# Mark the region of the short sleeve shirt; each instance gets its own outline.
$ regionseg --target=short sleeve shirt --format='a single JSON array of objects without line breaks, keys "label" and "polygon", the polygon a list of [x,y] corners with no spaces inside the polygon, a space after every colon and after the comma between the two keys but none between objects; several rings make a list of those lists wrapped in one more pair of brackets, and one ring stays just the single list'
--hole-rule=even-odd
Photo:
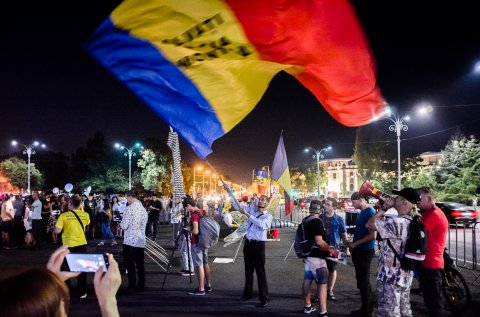
[{"label": "short sleeve shirt", "polygon": [[74,213],[70,211],[64,212],[60,215],[55,225],[56,228],[62,229],[62,240],[63,244],[69,247],[74,247],[87,244],[87,242],[84,231],[83,231],[86,226],[90,224],[90,219],[89,214],[79,209],[74,211],[80,220],[83,224],[83,228]]},{"label": "short sleeve shirt", "polygon": [[395,255],[386,240],[387,238],[400,256],[404,253],[405,246],[408,235],[408,229],[411,221],[411,217],[407,216],[398,217],[394,216],[390,216],[375,220],[375,226],[383,239],[382,246],[379,259],[377,279],[385,283],[394,284],[403,287],[409,286],[411,284],[414,272],[401,269],[401,265],[399,259],[395,259]]},{"label": "short sleeve shirt", "polygon": [[[357,241],[361,239],[369,234],[369,230],[365,226],[369,219],[375,214],[375,210],[371,207],[368,207],[360,212],[360,214],[357,219],[355,224],[356,226],[354,234],[354,238],[353,241]],[[366,243],[362,244],[355,247],[354,251],[367,250],[374,249],[376,241],[374,239]]]},{"label": "short sleeve shirt", "polygon": [[434,269],[444,269],[444,263],[443,254],[445,246],[448,228],[448,221],[441,209],[437,208],[424,211],[421,220],[427,231],[427,245],[425,259],[423,263],[423,268]]},{"label": "short sleeve shirt", "polygon": [[[321,235],[323,240],[325,241],[326,234],[325,231],[324,224],[322,220],[318,218],[314,218],[314,219],[309,220],[306,224],[305,228],[307,237],[310,243],[315,244],[315,237],[319,235]],[[313,249],[311,252],[311,257],[319,257],[320,255],[320,250],[318,249]]]}]

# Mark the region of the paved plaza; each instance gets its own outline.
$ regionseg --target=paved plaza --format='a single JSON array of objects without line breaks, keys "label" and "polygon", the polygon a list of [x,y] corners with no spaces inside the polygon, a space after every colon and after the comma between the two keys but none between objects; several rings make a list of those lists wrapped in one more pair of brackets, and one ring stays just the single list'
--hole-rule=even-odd
[{"label": "paved plaza", "polygon": [[[163,291],[162,285],[166,272],[146,256],[146,289],[143,293],[129,294],[124,291],[126,287],[126,276],[122,274],[122,287],[117,295],[118,304],[121,316],[269,316],[303,316],[303,300],[301,294],[301,285],[303,278],[303,263],[292,250],[286,260],[284,260],[292,244],[294,236],[294,228],[280,228],[279,241],[268,242],[266,248],[266,259],[267,275],[271,299],[267,308],[256,308],[257,298],[244,302],[237,301],[242,294],[244,279],[244,271],[242,247],[239,251],[234,263],[214,263],[215,258],[234,258],[239,243],[223,248],[223,241],[211,249],[209,262],[212,272],[212,292],[204,296],[191,296],[186,293],[197,286],[196,276],[193,276],[191,285],[188,277],[181,276],[175,273],[181,270],[181,257],[180,250],[175,250],[172,257],[171,227],[167,225],[159,225],[159,244],[166,249],[168,258],[173,257]],[[338,277],[335,289],[336,301],[328,301],[328,311],[334,316],[348,316],[351,311],[360,308],[360,296],[357,289],[353,265],[349,257],[347,265],[338,265]],[[56,247],[47,245],[44,249],[33,251],[21,249],[0,251],[0,276],[28,267],[45,265],[50,254]],[[69,316],[100,316],[94,292],[91,273],[89,277],[89,290],[87,299],[78,299],[75,295],[75,281],[72,282],[71,306]],[[87,251],[94,252],[112,252],[120,263],[122,269],[121,242],[115,247],[105,246],[97,247],[98,240],[91,240]],[[426,310],[421,296],[412,294],[411,299],[414,316],[426,316]],[[480,287],[470,285],[474,301],[471,311],[463,316],[477,316],[480,309]],[[375,289],[375,274],[377,263],[376,257],[372,264],[371,286]],[[469,281],[473,281],[474,276],[470,270],[461,271]],[[447,310],[446,316],[452,315]]]}]

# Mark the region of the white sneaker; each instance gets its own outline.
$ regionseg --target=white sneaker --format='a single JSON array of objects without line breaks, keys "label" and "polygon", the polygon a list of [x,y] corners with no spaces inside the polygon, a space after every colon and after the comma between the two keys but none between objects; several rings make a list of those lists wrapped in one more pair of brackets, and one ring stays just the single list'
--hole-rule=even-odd
[{"label": "white sneaker", "polygon": [[98,246],[104,246],[104,241],[101,241],[101,242],[96,245]]}]

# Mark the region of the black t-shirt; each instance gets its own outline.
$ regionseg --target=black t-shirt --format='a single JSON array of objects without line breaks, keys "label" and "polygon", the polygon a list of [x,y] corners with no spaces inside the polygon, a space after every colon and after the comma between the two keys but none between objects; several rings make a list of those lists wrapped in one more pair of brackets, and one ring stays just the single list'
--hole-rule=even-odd
[{"label": "black t-shirt", "polygon": [[88,199],[84,201],[84,211],[88,213],[90,216],[91,218],[95,213],[95,209],[97,204],[95,200],[94,199],[90,200],[88,200]]},{"label": "black t-shirt", "polygon": [[[316,244],[315,243],[315,236],[321,235],[324,241],[326,236],[325,231],[324,224],[322,220],[318,218],[313,218],[315,219],[312,219],[307,222],[305,227],[306,231],[306,235],[310,243]],[[320,252],[322,252],[318,249],[313,249],[311,253],[311,257],[320,257]]]},{"label": "black t-shirt", "polygon": [[150,207],[152,207],[156,208],[157,209],[153,209],[151,208],[148,217],[149,221],[157,221],[159,218],[160,212],[162,209],[162,205],[161,201],[153,201],[150,203]]}]

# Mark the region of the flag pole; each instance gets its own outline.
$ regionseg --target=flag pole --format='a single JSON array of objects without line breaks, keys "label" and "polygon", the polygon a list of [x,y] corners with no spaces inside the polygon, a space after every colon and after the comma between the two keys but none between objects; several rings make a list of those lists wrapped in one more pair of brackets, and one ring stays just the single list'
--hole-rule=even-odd
[{"label": "flag pole", "polygon": [[[238,202],[234,196],[232,191],[231,190],[224,181],[221,177],[219,177],[224,187],[229,195],[232,199],[232,203],[234,207],[236,210],[240,210],[240,206],[238,203]],[[215,174],[220,175],[210,163],[206,160],[203,161],[210,167],[210,168]]]}]

